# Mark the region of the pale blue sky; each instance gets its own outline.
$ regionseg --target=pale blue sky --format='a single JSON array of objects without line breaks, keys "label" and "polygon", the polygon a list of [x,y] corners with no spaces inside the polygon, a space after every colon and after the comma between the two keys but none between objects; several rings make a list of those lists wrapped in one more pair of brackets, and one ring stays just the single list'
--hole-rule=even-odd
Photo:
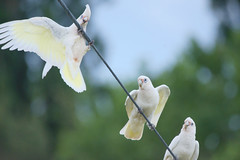
[{"label": "pale blue sky", "polygon": [[[122,81],[134,80],[141,74],[149,75],[143,71],[150,70],[152,75],[157,75],[174,64],[188,46],[191,38],[195,39],[204,47],[209,48],[214,44],[217,32],[217,26],[218,22],[211,9],[209,0],[124,0],[115,0],[108,3],[104,3],[94,6],[94,1],[90,1],[90,5],[94,7],[91,19],[92,31],[100,35],[103,40],[105,55],[107,61]],[[102,63],[96,70],[97,77],[102,81],[107,82],[112,81],[114,79],[110,73]],[[146,70],[140,70],[140,68],[146,68]]]}]

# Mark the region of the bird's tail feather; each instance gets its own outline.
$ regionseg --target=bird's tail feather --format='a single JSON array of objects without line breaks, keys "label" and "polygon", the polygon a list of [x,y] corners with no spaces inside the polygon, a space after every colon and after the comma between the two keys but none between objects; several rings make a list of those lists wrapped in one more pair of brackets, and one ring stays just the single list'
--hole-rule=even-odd
[{"label": "bird's tail feather", "polygon": [[129,122],[127,122],[124,127],[120,130],[120,135],[124,135],[126,131],[126,129],[128,125]]},{"label": "bird's tail feather", "polygon": [[73,64],[67,60],[66,60],[64,64],[60,69],[60,73],[62,78],[67,85],[68,85],[77,92],[80,93],[78,92],[82,92],[87,89],[86,88],[84,80],[81,72],[79,66],[73,66]]},{"label": "bird's tail feather", "polygon": [[121,129],[120,134],[125,136],[127,139],[136,140],[140,140],[142,136],[144,128],[144,123],[138,123],[130,122],[130,119],[125,126]]},{"label": "bird's tail feather", "polygon": [[50,63],[46,62],[46,63],[43,70],[42,75],[42,79],[43,79],[51,68],[52,66]]}]

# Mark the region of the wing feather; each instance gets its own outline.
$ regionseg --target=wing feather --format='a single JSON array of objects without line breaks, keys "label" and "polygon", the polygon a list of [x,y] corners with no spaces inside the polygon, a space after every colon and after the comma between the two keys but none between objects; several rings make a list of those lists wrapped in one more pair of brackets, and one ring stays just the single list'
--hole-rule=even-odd
[{"label": "wing feather", "polygon": [[170,90],[168,86],[164,85],[160,85],[162,86],[159,86],[156,88],[159,94],[159,103],[154,112],[153,116],[151,120],[152,124],[155,124],[153,125],[157,126],[158,121],[161,114],[164,108],[170,94]]},{"label": "wing feather", "polygon": [[199,155],[199,142],[197,141],[195,141],[195,149],[193,155],[192,154],[191,160],[197,160]]},{"label": "wing feather", "polygon": [[[129,95],[126,99],[125,104],[128,117],[128,119],[131,115],[131,113],[133,109],[134,105],[130,98],[129,99]],[[138,92],[138,90],[132,90],[130,93],[131,97],[135,100],[136,100]]]},{"label": "wing feather", "polygon": [[67,33],[66,28],[59,25],[50,19],[45,17],[35,17],[30,19],[13,21],[2,24],[0,24],[0,44],[5,44],[1,49],[8,49],[13,50],[17,49],[19,51],[23,50],[25,51],[34,52],[40,56],[43,60],[59,68],[63,65],[65,60],[66,54],[66,50],[65,45],[58,34],[63,34]]},{"label": "wing feather", "polygon": [[[180,137],[179,136],[179,135],[175,137],[174,138],[171,142],[169,146],[169,147],[171,150],[172,152],[174,150],[179,142]],[[167,149],[164,156],[164,159],[162,160],[168,160],[168,158],[171,159],[172,157],[169,151]]]},{"label": "wing feather", "polygon": [[3,27],[5,28],[0,28],[0,33],[4,33],[8,31],[10,27]]},{"label": "wing feather", "polygon": [[10,47],[9,50],[12,51],[18,48],[16,45],[14,45]]},{"label": "wing feather", "polygon": [[[9,32],[4,32],[0,35],[0,39],[4,38],[8,36],[9,36]],[[0,33],[1,33],[1,32],[0,31]]]},{"label": "wing feather", "polygon": [[0,44],[3,44],[11,40],[12,38],[9,36],[5,37],[4,39],[0,40]]},{"label": "wing feather", "polygon": [[2,48],[3,50],[11,47],[12,45],[13,47],[14,42],[15,41],[11,40],[5,44]]},{"label": "wing feather", "polygon": [[1,32],[1,28],[3,28],[8,27],[12,22],[13,24],[13,21],[9,21],[11,22],[8,22],[0,24],[0,34]]},{"label": "wing feather", "polygon": [[[61,73],[62,78],[65,82],[68,85],[72,88],[77,92],[79,93],[84,91],[86,90],[86,86],[81,72],[79,67],[76,67],[72,66],[72,63],[69,63],[68,59],[64,64],[60,70],[60,75]],[[75,76],[72,75],[73,72]]]}]

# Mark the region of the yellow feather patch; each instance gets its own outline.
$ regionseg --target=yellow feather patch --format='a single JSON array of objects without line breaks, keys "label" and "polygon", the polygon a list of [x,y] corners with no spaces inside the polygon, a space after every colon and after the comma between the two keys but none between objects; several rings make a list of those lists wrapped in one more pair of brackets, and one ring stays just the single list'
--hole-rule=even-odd
[{"label": "yellow feather patch", "polygon": [[[68,85],[76,91],[78,92],[82,92],[82,91],[86,90],[85,83],[83,79],[82,75],[79,68],[74,68],[77,69],[73,72],[77,73],[76,72],[78,73],[73,77],[71,73],[74,73],[72,72],[71,71],[68,63],[66,62],[62,68],[61,68],[60,72],[63,79],[67,85]],[[73,69],[72,67],[71,69]]]},{"label": "yellow feather patch", "polygon": [[12,25],[12,28],[13,34],[16,38],[16,41],[24,45],[24,50],[29,51],[36,52],[41,58],[47,62],[49,62],[54,65],[59,67],[64,63],[65,57],[65,47],[60,41],[55,38],[51,32],[51,30],[42,26],[36,25],[28,21],[24,21],[22,22],[16,23]]},{"label": "yellow feather patch", "polygon": [[125,134],[124,134],[127,139],[136,140],[140,140],[142,136],[144,127],[144,123],[139,123],[129,122],[127,127],[126,130]]}]

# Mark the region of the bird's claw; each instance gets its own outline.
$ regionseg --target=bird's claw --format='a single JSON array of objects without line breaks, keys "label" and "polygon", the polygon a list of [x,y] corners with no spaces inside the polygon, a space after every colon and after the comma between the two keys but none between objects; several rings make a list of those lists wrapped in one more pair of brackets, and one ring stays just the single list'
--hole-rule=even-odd
[{"label": "bird's claw", "polygon": [[152,124],[147,123],[148,128],[152,131],[154,130],[155,126],[156,125]]},{"label": "bird's claw", "polygon": [[88,43],[89,46],[93,45],[94,41],[93,39],[92,41]]},{"label": "bird's claw", "polygon": [[77,30],[78,34],[82,35],[83,31],[82,27],[81,29],[79,29]]},{"label": "bird's claw", "polygon": [[138,113],[142,114],[143,112],[143,111],[140,107],[138,110]]},{"label": "bird's claw", "polygon": [[87,47],[86,52],[89,51],[90,51],[92,44],[93,46],[94,41],[92,41],[88,43]]}]

